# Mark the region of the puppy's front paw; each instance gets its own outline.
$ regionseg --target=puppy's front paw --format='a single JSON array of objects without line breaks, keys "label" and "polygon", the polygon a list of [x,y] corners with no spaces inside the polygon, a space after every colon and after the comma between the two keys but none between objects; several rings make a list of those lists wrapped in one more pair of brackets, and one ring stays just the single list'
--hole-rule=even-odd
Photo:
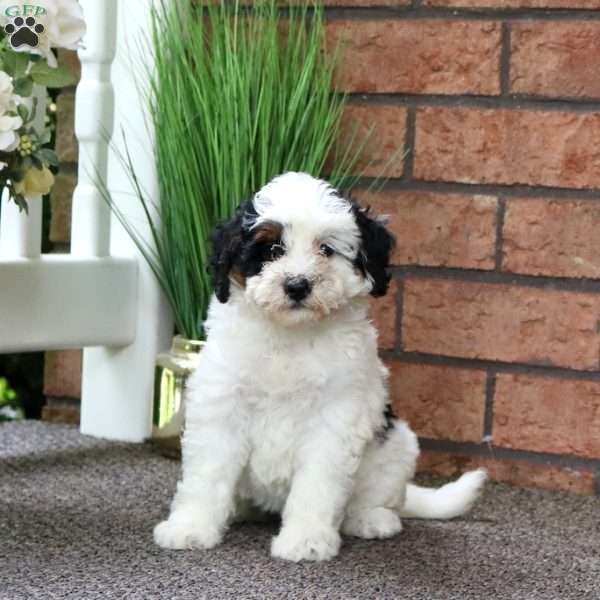
[{"label": "puppy's front paw", "polygon": [[221,542],[222,535],[218,528],[205,522],[201,523],[191,519],[183,519],[171,516],[169,519],[158,524],[154,529],[154,540],[156,544],[164,548],[171,549],[182,549],[197,548],[208,549],[213,547]]},{"label": "puppy's front paw", "polygon": [[273,557],[279,558],[296,562],[303,560],[318,561],[329,560],[338,554],[341,542],[340,534],[334,528],[323,526],[307,526],[288,525],[283,527],[280,533],[272,540],[271,553]]}]

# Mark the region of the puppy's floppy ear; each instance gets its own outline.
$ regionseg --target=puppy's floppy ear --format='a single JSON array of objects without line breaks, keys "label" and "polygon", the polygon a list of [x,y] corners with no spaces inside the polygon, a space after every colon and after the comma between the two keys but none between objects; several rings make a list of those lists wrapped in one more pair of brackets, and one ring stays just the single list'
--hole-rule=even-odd
[{"label": "puppy's floppy ear", "polygon": [[230,276],[239,263],[243,246],[244,231],[256,215],[252,200],[247,200],[239,206],[234,217],[229,221],[216,225],[212,235],[212,246],[213,250],[210,262],[210,267],[212,275],[215,294],[220,302],[226,303],[230,295]]},{"label": "puppy's floppy ear", "polygon": [[384,296],[387,291],[390,279],[388,269],[390,257],[395,245],[395,238],[386,228],[384,220],[371,214],[369,208],[364,209],[354,202],[352,210],[361,234],[361,246],[354,264],[372,281],[371,295],[377,297]]}]

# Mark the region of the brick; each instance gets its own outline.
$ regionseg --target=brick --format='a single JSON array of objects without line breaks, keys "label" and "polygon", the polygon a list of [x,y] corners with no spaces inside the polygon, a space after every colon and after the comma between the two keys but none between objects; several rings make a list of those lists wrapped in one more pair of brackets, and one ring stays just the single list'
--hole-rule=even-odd
[{"label": "brick", "polygon": [[364,7],[377,6],[400,7],[410,6],[412,0],[324,0],[323,5],[325,6],[340,7]]},{"label": "brick", "polygon": [[70,241],[72,196],[77,182],[76,176],[72,173],[66,172],[60,172],[56,177],[54,185],[51,192],[51,214],[49,238],[53,243],[67,243]]},{"label": "brick", "polygon": [[424,450],[420,455],[418,468],[419,472],[433,473],[454,479],[467,471],[482,467],[486,469],[492,480],[522,487],[532,487],[555,491],[565,491],[582,495],[595,495],[596,475],[592,470],[583,468],[573,468],[552,464],[536,463],[528,461],[514,460],[500,460],[482,456],[473,456],[457,455],[434,451]]},{"label": "brick", "polygon": [[448,280],[407,279],[404,284],[404,312],[402,322],[402,345],[404,350],[459,357],[565,367],[582,370],[595,370],[599,369],[600,338],[598,323],[600,312],[600,296],[575,292]]},{"label": "brick", "polygon": [[396,336],[396,309],[398,289],[397,282],[392,281],[386,295],[381,298],[371,298],[370,303],[370,315],[378,332],[378,345],[380,349],[389,350],[395,348]]},{"label": "brick", "polygon": [[494,269],[495,263],[496,214],[497,202],[493,196],[426,193],[420,192],[390,191],[386,192],[358,194],[362,204],[372,206],[376,213],[386,215],[389,220],[389,227],[397,239],[397,246],[392,260],[394,264],[457,267],[473,269]]},{"label": "brick", "polygon": [[563,9],[589,9],[600,8],[600,0],[423,0],[423,6],[448,7],[485,8],[540,8]]},{"label": "brick", "polygon": [[482,371],[446,367],[404,363],[397,361],[391,361],[387,363],[390,370],[390,392],[395,414],[408,422],[413,430],[422,437],[460,441],[469,441],[480,442],[483,435],[485,403],[486,372]]},{"label": "brick", "polygon": [[503,447],[580,456],[600,459],[600,383],[596,382],[535,377],[527,375],[499,374],[497,378],[494,405],[493,436],[494,444]]},{"label": "brick", "polygon": [[62,351],[52,351],[46,352],[45,360],[44,379],[44,394],[48,396],[79,398],[81,394],[81,382],[82,352],[79,350],[66,350]]},{"label": "brick", "polygon": [[68,404],[64,404],[59,402],[48,404],[42,408],[42,420],[47,422],[65,424],[79,425],[80,421],[80,411],[79,407]]},{"label": "brick", "polygon": [[594,201],[576,201],[541,199],[512,199],[507,201],[503,232],[503,269],[511,272],[527,274],[566,277],[600,278],[600,239],[597,234],[600,229],[600,206]]},{"label": "brick", "polygon": [[474,21],[418,20],[379,20],[335,20],[328,25],[328,47],[335,48],[341,46],[342,61],[340,67],[339,86],[346,91],[366,93],[455,94],[495,95],[500,93],[500,61],[501,23]]},{"label": "brick", "polygon": [[517,23],[513,24],[511,37],[512,48],[510,74],[511,80],[511,92],[552,97],[600,97],[600,80],[597,75],[597,57],[600,53],[600,22],[563,22]]},{"label": "brick", "polygon": [[81,64],[77,52],[72,50],[67,50],[62,48],[58,50],[58,57],[59,63],[67,68],[77,79],[78,82],[81,77]]},{"label": "brick", "polygon": [[57,120],[56,143],[56,150],[59,160],[64,163],[69,162],[77,162],[78,158],[78,146],[74,131],[75,97],[73,93],[61,93],[57,100],[57,111],[56,116]]},{"label": "brick", "polygon": [[400,177],[404,169],[404,144],[405,140],[407,111],[402,107],[382,105],[368,105],[354,104],[348,106],[343,116],[341,128],[340,145],[342,149],[350,145],[358,151],[363,145],[358,162],[354,171],[365,176],[382,177]]},{"label": "brick", "polygon": [[596,150],[600,145],[600,113],[574,113],[553,111],[485,110],[466,108],[436,108],[430,107],[417,110],[415,178],[432,181],[452,181],[473,184],[477,183],[518,184],[552,186],[571,188],[592,188],[600,186],[600,155]]}]

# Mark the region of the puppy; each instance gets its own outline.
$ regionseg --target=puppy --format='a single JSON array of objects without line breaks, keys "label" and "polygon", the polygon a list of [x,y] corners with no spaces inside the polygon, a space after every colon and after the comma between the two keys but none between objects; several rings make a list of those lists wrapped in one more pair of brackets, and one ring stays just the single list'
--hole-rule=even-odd
[{"label": "puppy", "polygon": [[282,514],[282,528],[271,544],[272,556],[293,561],[330,559],[338,554],[342,534],[366,538],[386,538],[402,531],[401,516],[444,519],[463,514],[476,499],[486,477],[482,470],[464,474],[459,480],[434,491],[410,484],[419,452],[417,438],[405,422],[392,418],[386,386],[387,372],[377,356],[377,332],[367,317],[368,296],[384,296],[389,285],[388,262],[395,241],[381,221],[345,198],[326,182],[302,173],[287,173],[272,180],[249,201],[241,205],[234,219],[215,230],[213,266],[215,289],[206,324],[208,338],[197,369],[190,379],[186,399],[186,424],[182,442],[182,478],[177,487],[169,518],[156,526],[153,539],[164,548],[210,548],[220,543],[230,520],[244,517],[249,506]]}]

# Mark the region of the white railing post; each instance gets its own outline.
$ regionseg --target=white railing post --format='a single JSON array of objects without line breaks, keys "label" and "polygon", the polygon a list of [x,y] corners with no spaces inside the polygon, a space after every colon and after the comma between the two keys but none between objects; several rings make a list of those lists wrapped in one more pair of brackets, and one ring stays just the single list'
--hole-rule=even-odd
[{"label": "white railing post", "polygon": [[15,203],[10,200],[6,189],[2,195],[2,205],[0,213],[0,258],[20,258],[35,259],[40,257],[41,249],[42,217],[43,211],[42,196],[37,194],[28,199],[28,214],[21,212]]},{"label": "white railing post", "polygon": [[83,257],[102,257],[109,255],[110,231],[110,211],[96,185],[97,179],[105,181],[107,174],[108,141],[113,131],[114,107],[114,96],[110,78],[110,71],[116,50],[117,0],[81,0],[88,28],[84,43],[85,47],[79,51],[82,69],[81,79],[76,92],[76,115],[75,132],[79,142],[78,183],[73,195],[71,255]]},{"label": "white railing post", "polygon": [[[115,256],[135,256],[138,260],[138,292],[135,341],[127,347],[89,349],[84,352],[81,427],[83,433],[120,440],[141,441],[149,435],[151,430],[151,406],[154,366],[157,353],[168,348],[173,330],[170,314],[154,276],[114,216],[111,220],[110,253]],[[134,158],[138,178],[151,199],[158,200],[158,187],[153,152],[153,139],[145,94],[144,69],[142,65],[150,60],[150,55],[141,48],[150,31],[150,12],[153,0],[118,0],[117,21],[116,57],[112,67],[112,85],[115,99],[114,114],[114,129],[113,144],[120,152],[124,150],[121,131],[125,134],[130,153]],[[133,195],[132,185],[114,152],[109,152],[108,167],[108,184],[113,201],[134,220],[140,231],[145,232],[143,214]],[[110,3],[87,0],[83,6],[101,5],[104,11]],[[87,17],[88,28],[95,29],[99,24]],[[85,136],[91,138],[97,134],[88,131]]]},{"label": "white railing post", "polygon": [[[29,215],[19,213],[16,206],[4,199],[0,259],[0,352],[9,352],[82,347],[92,345],[128,345],[134,340],[137,314],[137,261],[131,257],[117,258],[108,256],[110,215],[94,193],[87,179],[80,189],[77,214],[74,219],[75,255],[56,254],[40,255],[42,204],[40,197],[28,197]],[[90,3],[91,39],[86,54],[91,64],[84,67],[84,84],[78,100],[80,124],[89,154],[84,151],[82,177],[86,174],[85,166],[94,160],[100,175],[106,172],[106,145],[100,129],[109,125],[112,108],[110,92],[110,58],[114,52],[114,39],[111,43],[109,15],[99,15],[97,8],[103,5]],[[46,90],[34,87],[39,109],[34,127],[43,127]],[[109,32],[104,49],[104,29]],[[97,116],[104,116],[104,125]]]}]

